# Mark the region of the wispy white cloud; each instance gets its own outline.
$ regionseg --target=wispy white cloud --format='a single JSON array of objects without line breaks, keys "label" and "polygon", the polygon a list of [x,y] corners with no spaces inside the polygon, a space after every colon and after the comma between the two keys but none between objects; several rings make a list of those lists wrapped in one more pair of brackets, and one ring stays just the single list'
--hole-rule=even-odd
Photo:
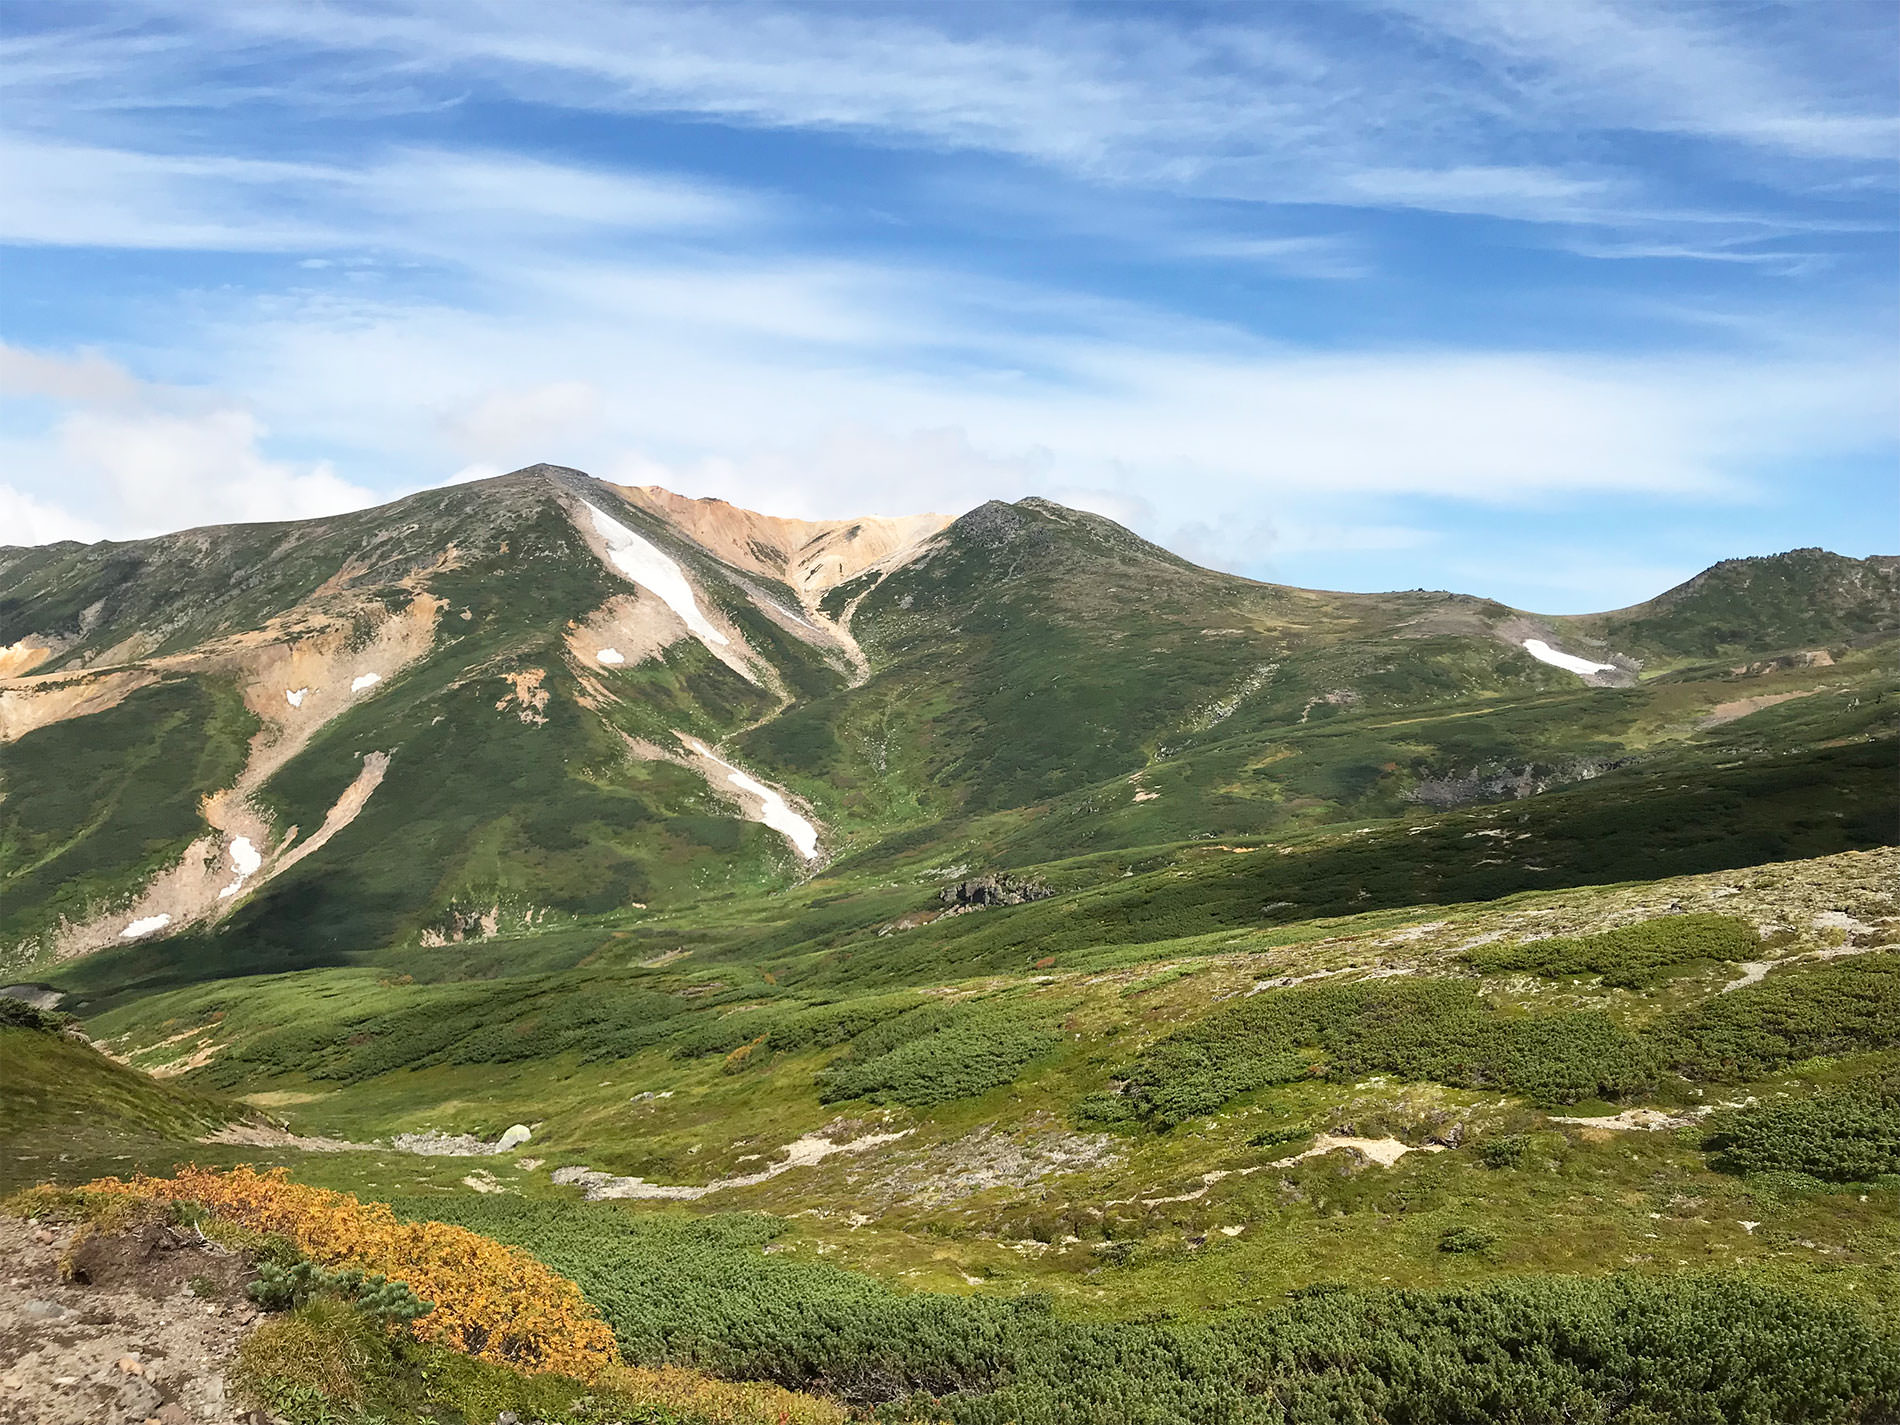
[{"label": "wispy white cloud", "polygon": [[166,248],[217,251],[312,251],[389,248],[433,256],[504,242],[552,251],[603,238],[736,229],[764,221],[767,204],[715,184],[488,152],[397,147],[362,165],[290,163],[52,142],[0,131],[0,183],[9,199],[0,209],[0,242],[123,248]]},{"label": "wispy white cloud", "polygon": [[1561,4],[1524,4],[1514,0],[1387,0],[1391,8],[1410,15],[1425,32],[1462,42],[1511,101],[1512,115],[1713,139],[1793,157],[1891,161],[1900,138],[1900,117],[1892,112],[1893,13],[1876,6],[1819,3],[1788,6],[1632,3],[1628,0],[1567,0]]},{"label": "wispy white cloud", "polygon": [[267,430],[252,412],[227,398],[144,382],[93,352],[67,358],[0,344],[0,404],[38,406],[38,420],[17,413],[9,425],[22,432],[0,442],[0,457],[17,480],[25,472],[46,471],[53,477],[44,491],[0,486],[0,525],[7,543],[34,543],[63,538],[138,537],[200,524],[315,517],[372,504],[372,493],[337,476],[325,461],[301,467],[261,453]]},{"label": "wispy white cloud", "polygon": [[[1892,107],[1863,53],[1769,9],[1767,32],[1725,6],[1294,5],[1172,13],[1097,8],[685,7],[554,0],[528,11],[492,0],[259,1],[222,9],[173,0],[103,0],[69,31],[0,41],[17,131],[0,148],[0,241],[51,246],[286,254],[276,286],[194,289],[148,317],[164,334],[127,361],[0,348],[20,526],[142,533],[183,523],[321,512],[415,485],[548,459],[802,515],[946,509],[1038,491],[1125,517],[1146,533],[1236,568],[1277,553],[1403,553],[1436,537],[1397,506],[1431,500],[1523,512],[1564,501],[1748,502],[1769,470],[1853,456],[1891,439],[1891,342],[1803,305],[1738,310],[1710,297],[1682,351],[1686,320],[1656,321],[1624,352],[1591,334],[1477,320],[1509,306],[1466,233],[1535,224],[1533,242],[1591,258],[1696,260],[1712,271],[1820,272],[1828,238],[1878,220],[1827,203],[1884,189]],[[602,138],[624,114],[823,137],[822,162],[875,148],[944,159],[890,170],[891,232],[951,213],[957,240],[881,243],[847,227],[872,220],[798,187],[800,157],[761,179],[749,158],[713,175],[628,161]],[[1410,324],[1387,256],[1400,224],[1460,233],[1432,254],[1431,318]],[[522,101],[560,121],[515,129],[516,152],[450,122],[463,98]],[[1089,274],[1090,261],[1168,270],[1150,291]],[[204,390],[142,382],[142,372],[191,370]],[[988,249],[1037,245],[1015,278]],[[576,113],[593,123],[585,151],[559,138]],[[1321,296],[1282,323],[1285,288]],[[1661,144],[1695,161],[1653,162]]]},{"label": "wispy white cloud", "polygon": [[1374,268],[1361,242],[1339,235],[1257,237],[1224,235],[1182,239],[1179,255],[1192,258],[1210,258],[1255,264],[1287,276],[1324,280],[1351,280],[1369,275]]},{"label": "wispy white cloud", "polygon": [[[15,49],[16,102],[55,88],[98,115],[121,105],[231,104],[256,98],[256,64],[277,53],[299,57],[270,90],[274,102],[329,112],[344,98],[382,107],[439,103],[473,88],[576,110],[697,118],[737,126],[844,133],[871,144],[1001,155],[1111,183],[1275,202],[1410,206],[1547,221],[1616,221],[1636,206],[1668,204],[1666,179],[1614,151],[1621,137],[1642,132],[1726,144],[1763,155],[1886,166],[1899,133],[1884,60],[1895,27],[1872,6],[1810,4],[1789,10],[1577,0],[1557,6],[1499,0],[1217,10],[1206,16],[1032,6],[973,11],[764,4],[733,8],[625,5],[615,0],[553,0],[530,9],[474,0],[447,9],[421,0],[343,0],[320,7],[280,0],[209,10],[185,0],[119,0],[124,26],[87,26],[58,47],[23,40]],[[1809,186],[1846,175],[1755,164],[1749,182]],[[1542,133],[1574,159],[1524,163],[1525,135]],[[1342,20],[1384,23],[1376,46]]]}]

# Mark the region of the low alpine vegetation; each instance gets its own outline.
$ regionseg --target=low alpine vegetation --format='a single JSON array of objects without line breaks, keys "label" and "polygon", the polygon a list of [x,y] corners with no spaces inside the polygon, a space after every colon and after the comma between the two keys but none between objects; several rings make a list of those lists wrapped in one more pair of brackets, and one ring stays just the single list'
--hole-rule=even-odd
[{"label": "low alpine vegetation", "polygon": [[1491,1005],[1469,982],[1439,978],[1288,988],[1257,995],[1165,1036],[1119,1074],[1120,1087],[1082,1100],[1077,1117],[1095,1123],[1137,1122],[1165,1130],[1267,1086],[1318,1077],[1346,1082],[1375,1072],[1462,1088],[1508,1091],[1549,1107],[1589,1099],[1626,1100],[1650,1094],[1668,1077],[1719,1084],[1760,1077],[1813,1055],[1867,1052],[1900,1045],[1900,955],[1876,954],[1777,975],[1633,1030],[1600,1009],[1510,1016]]},{"label": "low alpine vegetation", "polygon": [[1719,1169],[1736,1173],[1790,1172],[1838,1183],[1866,1183],[1887,1175],[1900,1174],[1900,1075],[1852,1085],[1811,1097],[1757,1104],[1723,1113],[1712,1119],[1703,1143]]},{"label": "low alpine vegetation", "polygon": [[1596,976],[1608,987],[1643,989],[1657,982],[1667,970],[1695,961],[1737,961],[1759,952],[1761,939],[1749,921],[1710,913],[1664,917],[1583,937],[1564,937],[1480,947],[1464,952],[1459,958],[1482,975],[1524,971],[1541,977]]},{"label": "low alpine vegetation", "polygon": [[573,1285],[533,1258],[464,1229],[433,1223],[402,1222],[386,1205],[361,1202],[351,1195],[293,1183],[281,1169],[262,1174],[241,1166],[227,1173],[188,1168],[169,1179],[100,1180],[90,1185],[92,1191],[122,1193],[132,1197],[193,1203],[245,1227],[283,1236],[315,1264],[384,1275],[433,1305],[416,1328],[421,1336],[472,1356],[524,1369],[557,1371],[585,1379],[616,1361],[612,1334]]}]

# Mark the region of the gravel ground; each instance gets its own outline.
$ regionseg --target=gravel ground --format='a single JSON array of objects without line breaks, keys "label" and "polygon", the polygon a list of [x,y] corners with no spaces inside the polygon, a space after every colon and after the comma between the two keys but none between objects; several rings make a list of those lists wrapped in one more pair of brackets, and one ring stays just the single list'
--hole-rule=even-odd
[{"label": "gravel ground", "polygon": [[[92,1281],[61,1281],[60,1261],[76,1238],[73,1230],[0,1217],[0,1420],[8,1425],[188,1425],[194,1422],[243,1422],[255,1419],[228,1396],[225,1376],[237,1346],[258,1316],[241,1291],[250,1274],[247,1261],[157,1228],[89,1240],[75,1249],[72,1262]],[[200,1297],[186,1285],[194,1280],[212,1296]]]}]

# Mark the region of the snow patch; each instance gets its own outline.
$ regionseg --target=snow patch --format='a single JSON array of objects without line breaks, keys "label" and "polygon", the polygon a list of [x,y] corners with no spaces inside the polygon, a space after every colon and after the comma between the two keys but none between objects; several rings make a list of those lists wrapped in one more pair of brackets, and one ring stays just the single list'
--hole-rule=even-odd
[{"label": "snow patch", "polygon": [[233,864],[240,876],[248,876],[255,873],[261,867],[262,857],[248,837],[236,837],[228,850]]},{"label": "snow patch", "polygon": [[1600,673],[1617,671],[1614,664],[1598,663],[1554,649],[1545,641],[1538,639],[1524,639],[1522,645],[1533,658],[1545,663],[1585,677]]},{"label": "snow patch", "polygon": [[606,665],[622,665],[625,661],[624,656],[615,648],[601,648],[596,654],[596,658],[599,663]]},{"label": "snow patch", "polygon": [[128,939],[139,938],[162,929],[171,922],[172,916],[167,913],[160,913],[134,920],[120,932],[121,938]]},{"label": "snow patch", "polygon": [[286,690],[284,695],[287,703],[293,708],[299,708],[310,689],[306,687],[294,690]]},{"label": "snow patch", "polygon": [[761,807],[757,818],[762,824],[786,837],[806,860],[812,860],[818,857],[818,831],[809,821],[791,809],[780,793],[726,762],[696,739],[682,738],[693,752],[723,769],[730,784],[760,801]]},{"label": "snow patch", "polygon": [[697,637],[710,645],[727,646],[729,639],[715,628],[700,610],[692,590],[679,565],[657,547],[588,502],[582,501],[599,533],[605,541],[611,562],[625,577],[663,600]]},{"label": "snow patch", "polygon": [[261,868],[262,858],[249,837],[239,836],[233,840],[227,851],[237,878],[218,892],[220,899],[228,898],[241,890],[246,880]]},{"label": "snow patch", "polygon": [[370,672],[358,676],[353,679],[350,688],[352,693],[363,691],[381,681],[381,674]]}]

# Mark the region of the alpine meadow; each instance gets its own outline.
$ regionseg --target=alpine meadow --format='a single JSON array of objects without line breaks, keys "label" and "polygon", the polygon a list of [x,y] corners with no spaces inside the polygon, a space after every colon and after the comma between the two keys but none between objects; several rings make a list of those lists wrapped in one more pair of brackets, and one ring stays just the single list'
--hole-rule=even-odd
[{"label": "alpine meadow", "polygon": [[1900,1425],[1900,7],[1863,0],[721,0],[89,0],[0,7],[0,1425]]}]

